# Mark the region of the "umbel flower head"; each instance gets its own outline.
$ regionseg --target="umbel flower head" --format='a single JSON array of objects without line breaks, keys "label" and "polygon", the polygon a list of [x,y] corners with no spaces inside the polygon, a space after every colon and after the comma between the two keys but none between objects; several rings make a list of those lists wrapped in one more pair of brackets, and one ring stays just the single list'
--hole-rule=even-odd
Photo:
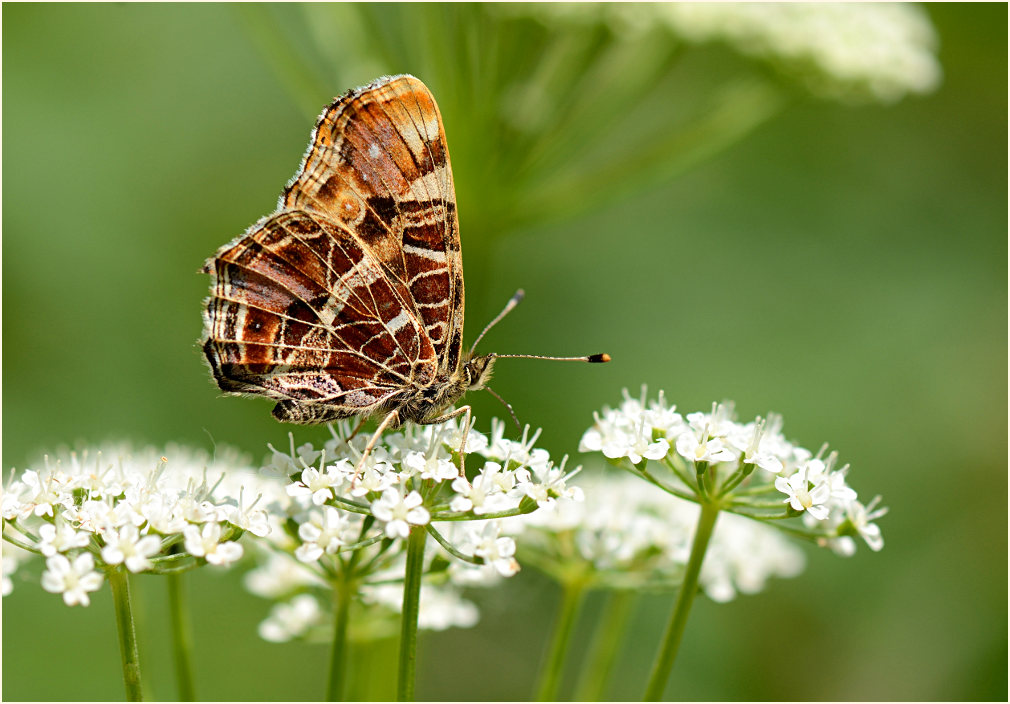
[{"label": "umbel flower head", "polygon": [[[588,586],[613,589],[667,588],[679,584],[690,552],[699,511],[698,505],[657,490],[638,478],[607,471],[580,474],[580,486],[585,494],[585,502],[560,504],[525,517],[521,524],[509,522],[508,532],[515,531],[523,560],[560,581],[576,578]],[[721,517],[709,545],[700,580],[701,587],[711,599],[721,602],[732,600],[738,592],[757,593],[771,576],[791,577],[801,573],[805,563],[803,552],[775,529],[729,513]]]},{"label": "umbel flower head", "polygon": [[[44,590],[61,594],[68,605],[89,605],[89,593],[98,590],[105,579],[102,571],[120,566],[131,572],[159,572],[192,568],[203,564],[230,565],[241,557],[244,549],[235,541],[245,531],[264,536],[271,530],[267,516],[267,504],[285,496],[279,481],[262,478],[240,464],[236,455],[223,451],[213,458],[203,452],[172,445],[160,452],[151,448],[135,451],[123,445],[60,452],[13,476],[4,487],[2,502],[3,536],[6,542],[43,557],[46,565],[41,581]],[[4,556],[5,580],[10,578],[6,548]],[[5,581],[4,594],[10,593]]]},{"label": "umbel flower head", "polygon": [[[424,528],[435,540],[427,542],[419,624],[423,629],[473,625],[477,621],[476,607],[461,597],[462,587],[486,586],[519,571],[514,538],[502,534],[501,518],[522,516],[543,507],[582,499],[580,490],[568,486],[563,464],[556,467],[545,450],[533,447],[539,434],[527,428],[519,441],[505,438],[505,424],[495,419],[489,437],[451,421],[435,426],[408,426],[397,432],[386,432],[361,463],[368,436],[352,434],[346,422],[330,426],[332,438],[319,446],[308,443],[296,446],[293,437],[286,452],[273,448],[264,468],[284,480],[288,500],[277,518],[280,528],[258,543],[253,555],[257,567],[247,575],[246,586],[256,594],[279,602],[261,626],[261,635],[270,641],[329,634],[333,587],[341,583],[354,585],[363,598],[355,606],[376,617],[370,621],[393,626],[402,598],[406,538],[413,529]],[[376,624],[371,635],[386,635],[389,629]]]},{"label": "umbel flower head", "polygon": [[746,423],[736,421],[731,403],[714,404],[710,413],[695,412],[683,416],[667,403],[661,391],[656,401],[647,402],[644,386],[640,398],[632,398],[626,390],[624,402],[616,409],[604,408],[581,439],[580,451],[601,453],[611,462],[626,469],[673,496],[696,502],[716,502],[722,510],[782,527],[783,519],[800,518],[804,527],[788,526],[790,534],[803,536],[842,555],[853,555],[859,537],[875,552],[883,548],[882,533],[874,521],[886,514],[886,508],[878,508],[879,496],[864,506],[848,483],[848,464],[839,468],[837,452],[828,453],[826,444],[816,453],[787,441],[781,432],[782,418],[776,415]]},{"label": "umbel flower head", "polygon": [[873,100],[886,103],[895,101],[907,94],[925,94],[935,89],[940,82],[941,70],[936,57],[937,36],[924,10],[915,4],[906,3],[667,3],[656,7],[658,13],[676,33],[693,42],[724,41],[742,54],[765,60],[800,80],[813,92],[829,98]]},{"label": "umbel flower head", "polygon": [[912,3],[827,3],[669,2],[665,3],[520,4],[504,8],[510,14],[531,14],[550,24],[601,23],[630,39],[657,28],[663,28],[677,38],[694,44],[722,42],[742,55],[766,62],[822,98],[890,103],[910,94],[927,94],[940,84],[942,71],[936,55],[939,40],[924,8]]}]

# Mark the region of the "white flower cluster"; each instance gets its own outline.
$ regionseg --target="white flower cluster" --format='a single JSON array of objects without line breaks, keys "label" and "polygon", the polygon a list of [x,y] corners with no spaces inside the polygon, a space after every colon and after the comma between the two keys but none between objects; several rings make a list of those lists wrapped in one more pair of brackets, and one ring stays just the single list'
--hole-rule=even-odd
[{"label": "white flower cluster", "polygon": [[[520,523],[510,524],[522,544],[522,558],[548,572],[577,570],[581,563],[592,569],[594,584],[620,589],[667,586],[678,583],[689,556],[699,512],[698,505],[659,491],[635,476],[602,472],[579,476],[586,498],[583,503],[564,503],[533,514]],[[725,512],[719,518],[707,552],[699,582],[708,596],[719,603],[731,600],[738,593],[757,593],[771,576],[791,577],[801,573],[805,563],[803,552],[774,529]]]},{"label": "white flower cluster", "polygon": [[[533,447],[539,434],[526,430],[521,441],[504,438],[505,424],[495,418],[489,437],[470,429],[464,441],[462,427],[453,420],[437,426],[410,426],[384,434],[356,472],[369,437],[365,433],[344,441],[350,433],[347,423],[332,428],[333,437],[320,446],[291,444],[287,453],[273,448],[266,469],[289,479],[285,488],[289,501],[282,511],[286,529],[274,531],[255,553],[260,564],[245,580],[250,591],[278,602],[259,632],[270,641],[314,636],[330,618],[331,596],[323,596],[334,580],[349,578],[360,584],[364,601],[389,613],[399,611],[403,585],[394,583],[403,574],[404,540],[414,526],[429,526],[438,539],[427,541],[427,565],[449,552],[454,558],[445,572],[446,584],[425,584],[421,601],[420,628],[468,627],[477,621],[475,607],[460,596],[462,586],[486,586],[518,572],[515,539],[504,535],[497,516],[527,513],[540,507],[582,499],[578,487],[567,487],[563,466],[555,466],[546,450]],[[345,574],[353,568],[347,557],[357,552],[357,563],[370,565],[365,573]],[[460,446],[463,450],[469,479],[458,468]],[[318,601],[306,591],[320,593]]]},{"label": "white flower cluster", "polygon": [[[245,586],[252,593],[276,602],[265,620],[260,623],[259,634],[265,641],[284,642],[296,639],[324,642],[332,637],[332,585],[304,563],[281,552],[263,550],[257,552],[261,564],[245,575]],[[489,586],[494,583],[487,571],[470,566],[458,571],[450,568],[448,581],[443,584],[423,584],[421,591],[418,627],[427,630],[444,630],[451,627],[471,627],[477,623],[479,614],[475,605],[462,597],[462,586]],[[360,587],[361,605],[355,616],[356,629],[360,637],[388,637],[399,631],[395,618],[402,608],[403,584],[396,581],[404,572],[403,552],[399,551],[380,562],[384,569],[366,577]],[[440,547],[428,546],[425,558],[429,568]],[[365,549],[369,559],[377,557],[377,548]]]},{"label": "white flower cluster", "polygon": [[[41,582],[45,590],[61,594],[68,605],[89,605],[89,593],[99,589],[104,579],[100,570],[122,564],[129,572],[143,572],[185,563],[230,565],[242,556],[242,548],[234,539],[244,530],[263,537],[271,530],[261,493],[247,497],[259,488],[271,490],[277,496],[283,496],[281,485],[238,466],[233,456],[215,459],[199,451],[170,446],[160,453],[150,448],[136,452],[124,447],[92,448],[79,452],[62,452],[44,459],[41,469],[27,469],[3,487],[2,510],[5,539],[47,559]],[[9,564],[5,551],[4,562],[6,595]]]},{"label": "white flower cluster", "polygon": [[933,91],[941,80],[941,68],[936,57],[937,35],[922,7],[903,3],[658,3],[654,8],[676,33],[691,41],[724,41],[745,55],[771,60],[787,71],[804,79],[811,90],[833,98],[862,97],[884,102],[896,101],[908,93],[923,94]]},{"label": "white flower cluster", "polygon": [[[521,441],[504,439],[504,423],[494,419],[490,438],[471,429],[463,442],[463,432],[454,420],[435,426],[411,426],[400,431],[385,433],[367,457],[359,473],[355,471],[369,437],[360,434],[347,443],[338,433],[319,450],[309,444],[294,448],[287,454],[274,450],[271,466],[293,478],[286,491],[293,500],[295,512],[308,517],[300,522],[301,556],[308,562],[352,542],[356,525],[347,512],[372,516],[389,539],[403,539],[412,527],[448,519],[491,517],[495,514],[517,511],[525,499],[544,507],[559,499],[580,499],[579,489],[567,486],[563,467],[556,467],[545,450],[533,447],[540,431],[530,435],[528,427]],[[472,480],[462,476],[456,463],[461,446],[472,470],[474,457],[485,459]]]},{"label": "white flower cluster", "polygon": [[723,41],[743,55],[771,62],[788,74],[801,80],[813,92],[831,99],[865,99],[892,103],[907,94],[927,94],[940,84],[942,71],[936,55],[939,39],[923,7],[907,3],[832,3],[668,2],[663,3],[542,3],[505,5],[502,12],[511,15],[531,15],[548,24],[584,25],[598,22],[609,25],[617,36],[631,40],[657,26],[664,26],[676,36],[695,43]]},{"label": "white flower cluster", "polygon": [[[703,475],[711,478],[702,481],[714,491],[726,494],[720,498],[731,510],[756,518],[782,518],[762,512],[778,501],[800,516],[819,543],[829,546],[840,554],[849,555],[856,551],[853,536],[861,537],[874,552],[884,547],[881,531],[873,521],[887,513],[878,507],[879,497],[864,506],[846,480],[848,465],[836,469],[837,452],[824,456],[826,446],[816,454],[785,439],[781,432],[782,418],[774,415],[745,424],[734,420],[732,404],[714,404],[711,413],[694,412],[681,417],[674,406],[667,405],[661,391],[658,400],[646,403],[644,387],[641,399],[632,398],[625,389],[625,401],[618,407],[595,414],[595,424],[581,438],[580,452],[600,452],[611,461],[628,460],[634,470],[678,495],[688,498],[710,491],[698,483]],[[648,471],[647,459],[663,464],[670,480],[664,484]],[[733,494],[736,488],[747,487],[747,494]],[[776,492],[786,498],[774,499]]]},{"label": "white flower cluster", "polygon": [[[421,589],[418,616],[418,627],[425,630],[440,631],[455,627],[460,628],[470,628],[477,624],[479,617],[479,612],[475,604],[463,598],[459,590],[451,587],[444,586],[422,585]],[[402,584],[385,584],[384,585],[366,586],[363,590],[363,599],[366,604],[375,604],[393,613],[399,614],[402,608],[403,594]]]}]

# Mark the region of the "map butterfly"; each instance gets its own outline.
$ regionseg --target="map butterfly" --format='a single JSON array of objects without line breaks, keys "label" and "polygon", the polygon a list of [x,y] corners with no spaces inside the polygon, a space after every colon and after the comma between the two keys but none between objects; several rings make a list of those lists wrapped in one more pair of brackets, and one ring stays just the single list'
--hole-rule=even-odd
[{"label": "map butterfly", "polygon": [[[212,276],[212,293],[206,302],[204,351],[218,386],[227,393],[262,395],[278,401],[272,412],[279,421],[311,425],[357,416],[383,418],[369,448],[384,428],[405,423],[436,424],[469,410],[467,406],[447,412],[467,391],[485,388],[496,358],[529,357],[597,362],[610,361],[607,354],[570,358],[551,358],[532,355],[476,355],[463,351],[464,284],[453,179],[441,117],[432,94],[418,78],[401,75],[383,78],[336,99],[319,117],[299,170],[283,190],[277,209],[214,254],[203,269]],[[485,331],[519,302],[521,290]]]}]

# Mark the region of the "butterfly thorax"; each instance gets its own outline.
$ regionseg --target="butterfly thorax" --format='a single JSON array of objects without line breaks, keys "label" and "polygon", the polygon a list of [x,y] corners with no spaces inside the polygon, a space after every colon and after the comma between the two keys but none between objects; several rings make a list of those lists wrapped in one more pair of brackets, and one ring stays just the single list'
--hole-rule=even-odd
[{"label": "butterfly thorax", "polygon": [[432,382],[423,386],[409,389],[391,399],[379,413],[385,414],[393,410],[398,410],[399,422],[410,421],[417,424],[429,424],[444,415],[447,409],[454,405],[467,391],[482,389],[490,379],[495,359],[494,355],[475,356],[460,364],[458,368],[447,373],[440,375]]}]

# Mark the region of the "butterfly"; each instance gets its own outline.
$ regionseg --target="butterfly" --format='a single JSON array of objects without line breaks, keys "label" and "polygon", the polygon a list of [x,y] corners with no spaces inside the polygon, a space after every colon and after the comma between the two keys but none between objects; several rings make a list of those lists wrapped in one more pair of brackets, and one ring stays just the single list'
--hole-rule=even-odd
[{"label": "butterfly", "polygon": [[[466,391],[485,388],[497,358],[538,355],[479,355],[463,350],[464,284],[453,178],[440,111],[429,89],[413,75],[382,77],[335,100],[320,115],[299,169],[283,191],[276,210],[216,252],[202,270],[212,276],[211,296],[205,301],[203,350],[218,386],[226,393],[262,395],[278,401],[272,412],[279,421],[303,424],[323,423],[357,416],[383,418],[372,443],[383,429],[406,423],[437,424],[469,410],[468,406],[450,410]],[[609,355],[602,354],[562,359],[609,362]],[[484,332],[519,302],[521,290]]]}]

